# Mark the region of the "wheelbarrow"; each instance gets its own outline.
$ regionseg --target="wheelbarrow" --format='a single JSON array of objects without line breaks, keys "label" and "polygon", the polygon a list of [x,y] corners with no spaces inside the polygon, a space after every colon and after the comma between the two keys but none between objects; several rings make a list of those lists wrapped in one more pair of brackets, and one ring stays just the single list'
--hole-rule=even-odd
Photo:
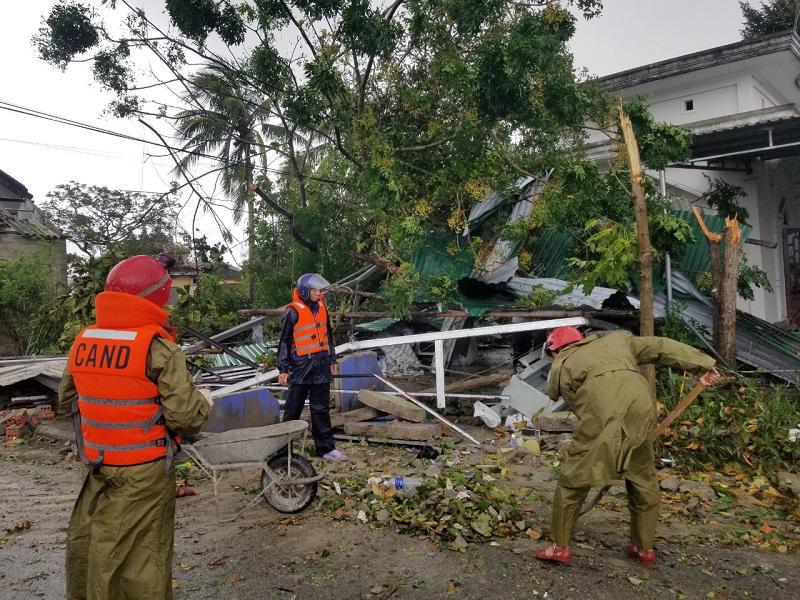
[{"label": "wheelbarrow", "polygon": [[317,495],[317,483],[323,478],[306,458],[292,453],[292,441],[307,435],[308,423],[299,419],[266,426],[228,430],[220,433],[203,434],[191,442],[182,444],[182,448],[212,480],[217,517],[219,522],[218,482],[223,478],[223,472],[251,467],[261,468],[261,490],[247,505],[233,517],[224,521],[233,521],[262,499],[278,511],[285,513],[297,513],[309,506]]}]

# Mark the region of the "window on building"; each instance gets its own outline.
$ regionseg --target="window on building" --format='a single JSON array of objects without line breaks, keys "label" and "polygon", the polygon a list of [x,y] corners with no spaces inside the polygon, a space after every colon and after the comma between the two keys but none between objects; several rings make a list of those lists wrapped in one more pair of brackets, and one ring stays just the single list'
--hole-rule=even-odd
[{"label": "window on building", "polygon": [[694,103],[693,99],[686,99],[688,100],[684,100],[684,109],[686,112],[690,112],[694,110]]}]

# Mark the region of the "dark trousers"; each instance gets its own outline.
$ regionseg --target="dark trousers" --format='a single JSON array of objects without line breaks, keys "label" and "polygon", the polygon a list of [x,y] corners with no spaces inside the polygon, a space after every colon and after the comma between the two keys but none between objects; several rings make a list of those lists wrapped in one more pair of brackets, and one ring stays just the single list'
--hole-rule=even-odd
[{"label": "dark trousers", "polygon": [[311,418],[311,427],[317,455],[321,456],[335,449],[335,445],[329,412],[330,392],[330,383],[314,384],[293,384],[289,385],[285,400],[283,421],[299,419],[303,409],[306,398],[309,398]]}]

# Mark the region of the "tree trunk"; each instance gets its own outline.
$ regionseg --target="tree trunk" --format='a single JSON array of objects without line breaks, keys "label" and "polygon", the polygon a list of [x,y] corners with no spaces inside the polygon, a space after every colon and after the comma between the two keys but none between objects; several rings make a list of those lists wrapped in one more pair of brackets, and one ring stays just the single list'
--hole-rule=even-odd
[{"label": "tree trunk", "polygon": [[694,215],[709,245],[712,273],[712,288],[711,295],[713,306],[713,345],[723,362],[732,369],[735,365],[736,349],[736,308],[739,261],[740,227],[736,218],[726,220],[726,230],[724,234],[724,253],[722,246],[723,235],[710,231],[706,225],[699,207],[693,207]]},{"label": "tree trunk", "polygon": [[[620,101],[619,112],[620,128],[623,136],[627,152],[627,158],[630,168],[631,196],[633,201],[636,226],[637,243],[638,247],[640,314],[640,336],[653,336],[655,332],[654,323],[654,307],[652,271],[653,255],[649,235],[649,228],[646,199],[644,187],[644,181],[638,145],[631,121],[624,111]],[[655,392],[655,368],[651,365],[641,367],[642,373],[649,382],[653,395]]]},{"label": "tree trunk", "polygon": [[739,253],[740,231],[737,219],[726,219],[724,255],[722,262],[722,271],[719,284],[719,326],[718,345],[717,349],[723,361],[731,368],[735,368],[736,350],[736,311],[737,287],[739,264]]},{"label": "tree trunk", "polygon": [[254,268],[255,247],[254,226],[254,195],[252,188],[254,183],[253,178],[253,166],[251,160],[251,147],[248,143],[245,148],[246,158],[245,157],[246,179],[246,185],[245,190],[247,206],[247,225],[249,274],[248,281],[248,299],[251,306],[254,300],[255,284],[255,278],[256,274]]},{"label": "tree trunk", "polygon": [[712,273],[712,282],[711,297],[713,306],[712,325],[712,341],[714,348],[719,349],[720,321],[720,312],[719,307],[721,306],[720,297],[720,278],[723,270],[722,261],[722,251],[719,236],[707,238],[709,248]]}]

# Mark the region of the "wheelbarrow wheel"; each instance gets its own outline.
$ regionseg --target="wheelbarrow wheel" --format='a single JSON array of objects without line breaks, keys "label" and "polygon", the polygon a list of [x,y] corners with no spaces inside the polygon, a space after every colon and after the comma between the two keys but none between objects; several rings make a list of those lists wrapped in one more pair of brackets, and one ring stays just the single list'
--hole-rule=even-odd
[{"label": "wheelbarrow wheel", "polygon": [[[281,513],[297,513],[308,507],[317,495],[317,482],[292,486],[286,486],[272,485],[262,493],[266,502]],[[305,457],[294,455],[291,458],[291,478],[307,478],[317,476],[316,470]],[[283,454],[274,457],[267,463],[270,469],[281,479],[286,479],[288,471],[287,457]],[[261,479],[262,489],[267,488],[271,481],[269,474],[264,469]]]}]

